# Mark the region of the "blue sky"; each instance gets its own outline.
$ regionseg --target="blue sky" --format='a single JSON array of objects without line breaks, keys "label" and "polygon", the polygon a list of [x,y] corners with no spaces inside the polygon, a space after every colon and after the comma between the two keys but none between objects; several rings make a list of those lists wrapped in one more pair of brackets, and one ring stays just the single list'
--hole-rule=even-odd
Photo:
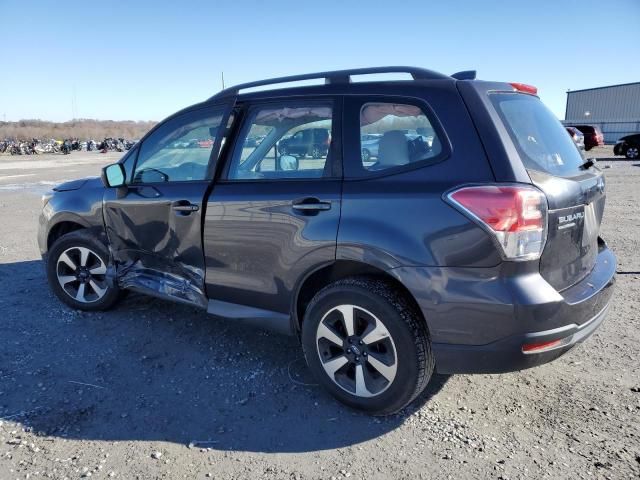
[{"label": "blue sky", "polygon": [[206,99],[221,88],[220,72],[224,70],[226,85],[275,76],[343,68],[388,65],[415,65],[449,73],[476,68],[479,78],[529,83],[538,86],[540,97],[563,119],[567,90],[640,81],[640,0],[610,0],[466,1],[462,0],[376,1],[275,1],[111,1],[107,2],[0,0],[0,49],[3,69],[0,75],[0,119],[37,118],[62,121],[77,117],[107,119],[159,120],[185,106]]}]

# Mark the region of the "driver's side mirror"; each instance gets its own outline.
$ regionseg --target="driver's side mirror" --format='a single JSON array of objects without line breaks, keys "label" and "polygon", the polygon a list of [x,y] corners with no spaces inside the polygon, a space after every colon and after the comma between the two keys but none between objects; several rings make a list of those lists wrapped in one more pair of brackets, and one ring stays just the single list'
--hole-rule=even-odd
[{"label": "driver's side mirror", "polygon": [[120,187],[125,185],[126,176],[125,172],[124,167],[121,163],[116,163],[107,166],[103,168],[101,177],[103,184],[107,187]]}]

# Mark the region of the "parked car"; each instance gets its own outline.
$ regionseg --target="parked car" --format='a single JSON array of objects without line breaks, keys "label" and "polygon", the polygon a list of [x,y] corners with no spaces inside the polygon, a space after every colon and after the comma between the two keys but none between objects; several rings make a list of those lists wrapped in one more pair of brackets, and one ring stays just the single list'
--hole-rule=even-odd
[{"label": "parked car", "polygon": [[213,140],[211,139],[204,139],[197,142],[199,148],[206,148],[210,150],[213,146]]},{"label": "parked car", "polygon": [[636,159],[640,158],[640,132],[635,134],[629,135],[620,138],[614,147],[614,155],[623,155],[630,159]]},{"label": "parked car", "polygon": [[588,151],[595,147],[604,145],[604,139],[603,135],[601,131],[598,126],[584,125],[575,125],[573,126],[583,133],[584,137],[585,150]]},{"label": "parked car", "polygon": [[[605,178],[593,161],[585,161],[557,119],[538,98],[536,88],[522,84],[478,81],[470,71],[452,76],[414,67],[384,67],[301,75],[249,83],[230,88],[159,123],[117,163],[104,167],[101,179],[81,179],[59,185],[45,198],[37,235],[51,289],[63,303],[80,310],[105,310],[115,305],[127,289],[201,308],[217,317],[290,334],[299,338],[310,371],[329,392],[347,405],[376,414],[389,414],[406,406],[424,390],[434,373],[497,373],[533,367],[554,360],[591,335],[604,321],[613,291],[617,259],[599,234],[605,201]],[[292,132],[304,132],[323,124],[327,128],[304,147],[332,136],[324,160],[300,162],[291,149],[278,153],[274,147]],[[214,140],[212,148],[175,150],[171,145],[200,133],[205,124]],[[374,127],[381,133],[376,161],[362,162],[362,135]],[[407,72],[417,81],[348,82],[356,74]],[[323,85],[243,93],[246,88],[313,79],[324,79]],[[399,127],[433,132],[432,142],[410,140]],[[245,138],[253,131],[269,132],[256,148],[247,153]]]},{"label": "parked car", "polygon": [[278,144],[278,150],[283,155],[291,154],[301,157],[308,155],[315,159],[318,159],[327,155],[330,141],[330,135],[328,130],[323,128],[306,128],[298,131],[289,138],[283,138]]},{"label": "parked car", "polygon": [[584,135],[581,131],[574,127],[564,127],[580,151],[585,150]]},{"label": "parked car", "polygon": [[378,147],[380,139],[382,136],[382,134],[362,134],[361,137],[361,151],[362,161],[367,162],[373,157],[378,157]]}]

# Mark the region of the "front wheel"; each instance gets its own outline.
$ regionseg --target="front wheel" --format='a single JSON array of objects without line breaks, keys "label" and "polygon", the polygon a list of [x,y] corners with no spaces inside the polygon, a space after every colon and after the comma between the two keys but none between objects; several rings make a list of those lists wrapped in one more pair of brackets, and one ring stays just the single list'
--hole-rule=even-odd
[{"label": "front wheel", "polygon": [[339,400],[350,406],[377,415],[387,415],[400,410],[416,398],[425,388],[433,372],[434,362],[427,328],[421,316],[401,292],[392,285],[385,282],[365,277],[354,277],[335,282],[318,292],[307,308],[302,328],[302,340],[305,357],[311,371],[322,385]]},{"label": "front wheel", "polygon": [[113,306],[119,299],[119,289],[108,284],[106,276],[109,256],[108,251],[104,244],[89,232],[80,230],[63,235],[54,243],[47,256],[47,274],[50,287],[59,299],[71,307],[79,310],[94,311],[106,310]]},{"label": "front wheel", "polygon": [[640,156],[640,151],[639,147],[635,146],[629,146],[626,151],[625,154],[626,158],[635,160],[636,158],[637,160]]}]

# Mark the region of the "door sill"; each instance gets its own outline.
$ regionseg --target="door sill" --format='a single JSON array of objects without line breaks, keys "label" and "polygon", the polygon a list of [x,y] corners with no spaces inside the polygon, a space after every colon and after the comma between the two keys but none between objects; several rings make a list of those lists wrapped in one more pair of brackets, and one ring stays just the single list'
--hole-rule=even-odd
[{"label": "door sill", "polygon": [[228,320],[237,320],[261,328],[273,331],[277,333],[288,335],[293,335],[290,315],[268,310],[217,300],[209,299],[207,307],[207,312],[216,317]]}]

